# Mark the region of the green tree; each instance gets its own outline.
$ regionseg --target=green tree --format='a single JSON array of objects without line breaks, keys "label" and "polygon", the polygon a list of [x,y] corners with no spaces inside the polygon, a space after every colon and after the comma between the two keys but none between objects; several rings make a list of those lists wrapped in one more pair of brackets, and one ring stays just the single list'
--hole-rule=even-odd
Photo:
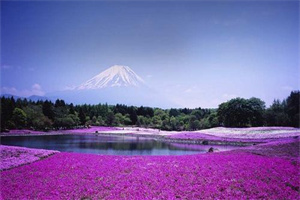
[{"label": "green tree", "polygon": [[130,118],[130,115],[129,114],[125,114],[123,117],[123,120],[125,125],[129,125],[133,123],[132,122]]},{"label": "green tree", "polygon": [[80,107],[79,111],[79,115],[78,115],[80,122],[81,125],[85,125],[86,121],[86,116],[85,112],[84,112],[82,107]]},{"label": "green tree", "polygon": [[218,110],[218,116],[219,120],[224,126],[229,127],[236,127],[255,126],[262,125],[263,121],[264,109],[265,109],[264,102],[257,98],[246,99],[240,98],[234,98],[236,99],[231,99],[230,101],[220,104]]},{"label": "green tree", "polygon": [[105,125],[105,122],[101,116],[98,116],[97,118],[97,122],[98,124],[95,125],[100,125],[101,126]]},{"label": "green tree", "polygon": [[196,116],[195,115],[191,115],[189,120],[188,129],[191,130],[196,130],[200,128],[200,123]]},{"label": "green tree", "polygon": [[97,122],[97,118],[98,117],[94,116],[92,118],[92,123],[94,126]]},{"label": "green tree", "polygon": [[136,125],[139,126],[145,126],[145,117],[141,115],[139,115],[138,114],[137,119]]},{"label": "green tree", "polygon": [[137,121],[137,116],[136,109],[137,111],[136,107],[132,106],[131,106],[128,111],[128,113],[130,117],[130,119],[132,123],[132,125],[135,125]]},{"label": "green tree", "polygon": [[180,125],[177,119],[177,117],[176,119],[173,115],[170,119],[170,124],[171,130],[179,130],[180,129]]},{"label": "green tree", "polygon": [[156,115],[152,118],[152,125],[156,128],[161,128],[162,124],[162,121],[160,117]]},{"label": "green tree", "polygon": [[15,108],[13,112],[12,120],[16,127],[16,128],[21,129],[26,127],[27,123],[27,118],[26,114],[23,110],[19,108]]},{"label": "green tree", "polygon": [[75,125],[75,123],[71,117],[67,116],[68,117],[60,118],[56,118],[54,124],[56,127],[65,129],[68,128],[66,129],[70,128]]},{"label": "green tree", "polygon": [[69,107],[69,114],[71,114],[75,115],[75,111],[73,103],[71,103]]},{"label": "green tree", "polygon": [[92,120],[91,120],[90,116],[86,116],[85,120],[86,122],[85,121],[85,126],[89,126],[93,124]]},{"label": "green tree", "polygon": [[252,126],[262,126],[264,123],[265,104],[265,102],[264,102],[258,98],[253,97],[248,100],[247,99],[250,109],[249,121],[251,125]]},{"label": "green tree", "polygon": [[42,116],[38,118],[34,118],[32,121],[32,127],[34,127],[34,129],[41,130],[50,130],[53,124],[53,122],[47,117],[43,115]]},{"label": "green tree", "polygon": [[219,121],[218,116],[216,111],[212,111],[214,112],[210,112],[212,113],[207,117],[210,125],[210,129],[211,127],[215,127],[219,126]]},{"label": "green tree", "polygon": [[26,114],[27,118],[27,126],[31,127],[38,130],[50,130],[53,124],[52,120],[51,120],[46,116],[43,114],[41,105],[29,105],[23,108],[23,109]]},{"label": "green tree", "polygon": [[169,117],[167,114],[163,120],[162,119],[162,124],[161,128],[164,130],[171,130],[170,121]]},{"label": "green tree", "polygon": [[158,116],[161,120],[165,120],[168,116],[166,112],[164,110],[157,108],[154,110],[154,116]]},{"label": "green tree", "polygon": [[122,114],[120,113],[116,113],[115,116],[114,125],[121,126],[119,125],[124,125],[124,118]]},{"label": "green tree", "polygon": [[286,101],[279,102],[281,101],[279,100],[274,100],[272,105],[265,111],[265,115],[264,117],[266,125],[271,126],[288,126],[290,123],[289,117],[285,110],[286,110]]},{"label": "green tree", "polygon": [[287,103],[286,111],[289,117],[291,123],[290,124],[291,126],[296,127],[300,127],[299,109],[300,107],[300,91],[293,91],[289,96],[286,101]]},{"label": "green tree", "polygon": [[113,112],[111,111],[109,111],[107,115],[106,122],[106,123],[108,126],[112,126],[115,122],[115,116]]},{"label": "green tree", "polygon": [[49,118],[49,119],[54,120],[55,117],[53,104],[51,103],[53,102],[49,101],[45,100],[47,101],[43,102],[42,107],[43,114]]},{"label": "green tree", "polygon": [[77,126],[80,124],[80,120],[77,114],[76,113],[74,114],[69,114],[68,117],[72,119],[74,123],[74,124],[72,125]]},{"label": "green tree", "polygon": [[204,118],[200,120],[200,128],[202,129],[206,129],[211,128],[211,125],[208,118]]},{"label": "green tree", "polygon": [[190,114],[195,116],[197,120],[201,120],[199,119],[203,118],[204,114],[205,113],[201,110],[194,110],[191,112],[192,113]]},{"label": "green tree", "polygon": [[169,116],[172,117],[176,117],[181,114],[180,113],[177,109],[176,109],[171,108],[169,112]]},{"label": "green tree", "polygon": [[2,97],[1,100],[1,130],[3,130],[7,128],[13,128],[15,126],[11,120],[13,113],[13,112],[15,108],[15,101],[13,97],[12,98],[8,98]]}]

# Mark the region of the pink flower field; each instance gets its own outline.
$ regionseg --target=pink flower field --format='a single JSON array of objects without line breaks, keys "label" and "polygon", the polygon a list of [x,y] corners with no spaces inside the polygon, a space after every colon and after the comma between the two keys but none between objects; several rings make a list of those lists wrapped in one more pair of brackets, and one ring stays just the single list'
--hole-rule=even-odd
[{"label": "pink flower field", "polygon": [[[299,199],[299,180],[300,174],[299,169],[300,165],[299,158],[299,139],[290,139],[270,144],[255,145],[252,149],[236,150],[226,152],[179,156],[107,156],[71,153],[59,153],[42,160],[1,172],[1,199],[130,199],[251,199]],[[282,154],[287,156],[277,156],[278,152]]]},{"label": "pink flower field", "polygon": [[58,153],[58,151],[47,150],[39,149],[33,149],[21,147],[15,147],[0,145],[0,156],[1,160],[0,167],[0,171],[8,169],[33,162],[47,157],[53,154]]},{"label": "pink flower field", "polygon": [[300,155],[299,157],[300,151],[300,145],[299,138],[285,138],[287,139],[282,139],[275,141],[267,143],[254,146],[251,146],[239,149],[233,151],[244,152],[249,152],[258,155],[262,155],[274,157],[279,157],[288,159],[292,160],[296,160],[300,163]]},{"label": "pink flower field", "polygon": [[262,143],[274,141],[281,140],[285,138],[300,137],[300,128],[284,127],[265,127],[243,128],[227,128],[219,127],[217,128],[205,129],[200,131],[180,132],[166,136],[166,138],[171,139],[180,140],[203,141],[209,141],[217,143],[219,142],[232,143],[236,142],[241,143]]},{"label": "pink flower field", "polygon": [[241,128],[232,128],[216,127],[218,128],[214,128],[203,130],[192,132],[195,133],[199,133],[206,134],[218,137],[234,138],[239,139],[267,139],[284,138],[289,137],[300,136],[300,128],[286,127],[263,127]]}]

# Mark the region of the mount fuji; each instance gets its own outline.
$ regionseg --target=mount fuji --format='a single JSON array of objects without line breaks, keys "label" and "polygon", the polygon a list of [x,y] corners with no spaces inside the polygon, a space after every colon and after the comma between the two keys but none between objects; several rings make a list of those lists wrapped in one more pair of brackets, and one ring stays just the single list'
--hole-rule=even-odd
[{"label": "mount fuji", "polygon": [[131,69],[127,66],[115,65],[95,76],[89,80],[85,82],[76,88],[76,89],[80,90],[89,89],[98,89],[110,87],[139,87],[144,85],[145,81],[139,76]]},{"label": "mount fuji", "polygon": [[114,65],[88,80],[77,86],[71,89],[58,92],[46,95],[52,98],[50,99],[60,98],[70,103],[81,104],[90,104],[107,103],[112,105],[115,104],[122,104],[138,106],[145,106],[167,108],[174,107],[178,107],[161,94],[149,87],[142,78],[133,71],[130,67],[126,66],[118,65]]}]

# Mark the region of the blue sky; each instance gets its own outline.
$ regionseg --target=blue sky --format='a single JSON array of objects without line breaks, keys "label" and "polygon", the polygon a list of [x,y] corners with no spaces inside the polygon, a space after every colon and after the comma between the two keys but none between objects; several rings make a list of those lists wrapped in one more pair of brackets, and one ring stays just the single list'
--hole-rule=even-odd
[{"label": "blue sky", "polygon": [[217,107],[220,103],[235,97],[249,98],[254,96],[262,99],[269,105],[273,100],[286,98],[292,90],[300,90],[299,43],[299,1],[227,1],[223,2],[215,1],[113,1],[52,1],[41,2],[35,1],[1,1],[1,92],[23,96],[40,95],[78,85],[109,67],[116,64],[129,66],[146,81],[149,86],[162,93],[182,107]]}]

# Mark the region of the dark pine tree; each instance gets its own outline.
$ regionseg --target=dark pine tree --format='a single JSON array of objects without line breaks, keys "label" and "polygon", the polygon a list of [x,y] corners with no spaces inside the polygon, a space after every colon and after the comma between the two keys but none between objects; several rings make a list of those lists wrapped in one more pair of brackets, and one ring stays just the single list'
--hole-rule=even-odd
[{"label": "dark pine tree", "polygon": [[47,117],[53,121],[54,121],[55,116],[53,107],[53,103],[51,101],[45,100],[47,101],[43,102],[42,107],[43,114]]},{"label": "dark pine tree", "polygon": [[80,122],[81,125],[85,125],[86,121],[86,116],[85,112],[84,112],[82,107],[80,107],[79,112],[79,117],[78,115]]},{"label": "dark pine tree", "polygon": [[286,110],[291,122],[291,124],[290,125],[294,127],[300,127],[299,109],[300,105],[300,91],[293,91],[287,99],[287,106]]},{"label": "dark pine tree", "polygon": [[73,114],[74,116],[75,112],[75,111],[73,103],[72,102],[69,106],[69,114]]}]

